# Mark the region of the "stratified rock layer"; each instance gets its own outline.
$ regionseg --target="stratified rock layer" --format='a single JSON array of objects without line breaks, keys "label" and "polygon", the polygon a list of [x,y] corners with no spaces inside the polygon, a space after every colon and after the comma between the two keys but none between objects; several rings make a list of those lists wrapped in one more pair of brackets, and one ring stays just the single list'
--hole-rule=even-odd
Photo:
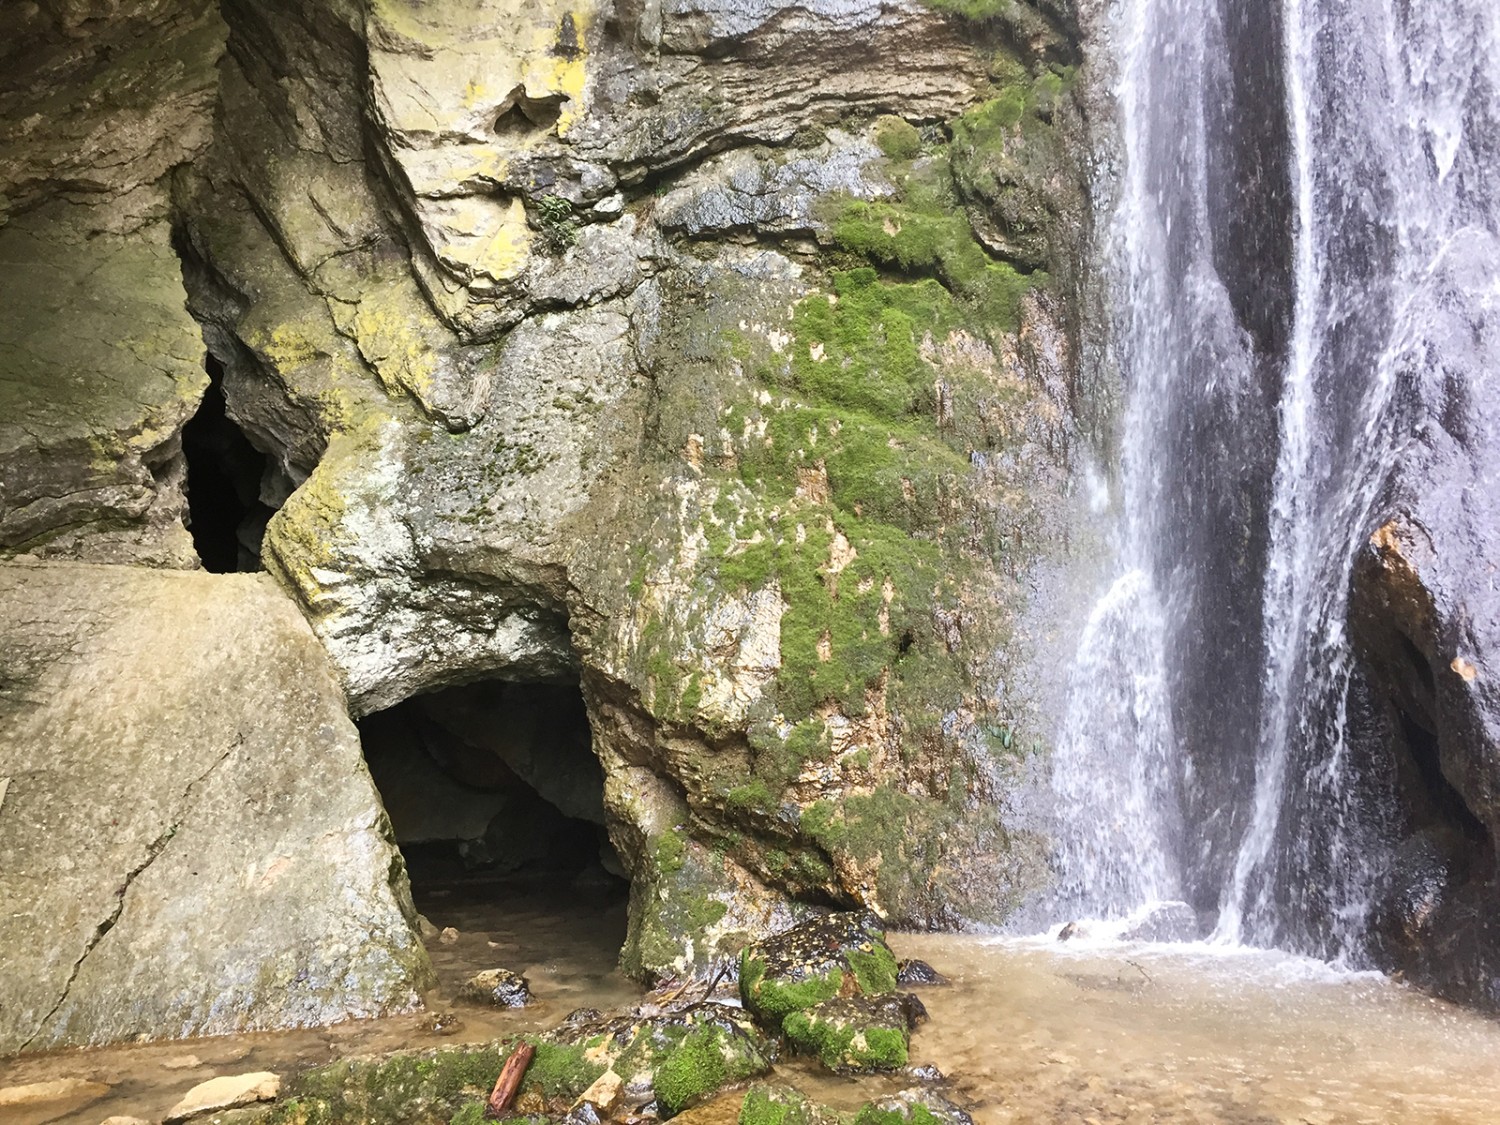
[{"label": "stratified rock layer", "polygon": [[326,656],[292,602],[265,576],[228,576],[56,563],[0,565],[0,778],[9,778],[0,812],[0,934],[7,970],[0,977],[0,1050],[311,1025],[413,1008],[431,970],[414,930],[405,876]]}]

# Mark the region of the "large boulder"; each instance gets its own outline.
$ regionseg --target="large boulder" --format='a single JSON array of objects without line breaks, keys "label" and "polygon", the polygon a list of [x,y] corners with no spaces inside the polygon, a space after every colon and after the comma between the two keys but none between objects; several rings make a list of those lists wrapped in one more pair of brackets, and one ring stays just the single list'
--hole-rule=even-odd
[{"label": "large boulder", "polygon": [[64,563],[0,565],[0,897],[13,906],[0,914],[6,970],[0,977],[0,1052],[102,1042],[314,1025],[413,1009],[432,978],[415,928],[406,877],[327,657],[294,605],[268,578]]}]

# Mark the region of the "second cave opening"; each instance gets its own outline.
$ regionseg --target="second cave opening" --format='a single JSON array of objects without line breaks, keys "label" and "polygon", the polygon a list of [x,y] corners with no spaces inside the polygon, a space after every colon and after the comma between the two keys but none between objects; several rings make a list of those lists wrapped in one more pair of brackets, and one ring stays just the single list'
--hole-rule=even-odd
[{"label": "second cave opening", "polygon": [[620,915],[619,934],[607,936],[616,952],[623,937],[623,904],[629,887],[604,829],[603,774],[593,750],[587,715],[578,683],[531,683],[488,680],[416,696],[358,722],[366,758],[407,866],[417,909],[441,928],[455,909],[481,924],[486,910],[545,910],[544,900],[593,902],[603,914]]}]

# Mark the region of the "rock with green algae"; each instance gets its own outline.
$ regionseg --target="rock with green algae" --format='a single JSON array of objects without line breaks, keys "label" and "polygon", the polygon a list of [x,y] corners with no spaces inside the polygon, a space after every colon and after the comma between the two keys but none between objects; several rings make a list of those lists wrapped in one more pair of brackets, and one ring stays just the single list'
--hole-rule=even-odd
[{"label": "rock with green algae", "polygon": [[934,1091],[918,1087],[903,1090],[893,1095],[868,1103],[857,1111],[853,1119],[853,1125],[974,1125],[972,1117],[963,1109]]},{"label": "rock with green algae", "polygon": [[792,1086],[779,1083],[775,1084],[754,1084],[747,1091],[737,1119],[739,1125],[843,1125],[845,1117],[826,1105],[814,1101]]},{"label": "rock with green algae", "polygon": [[625,973],[639,980],[709,976],[732,963],[745,945],[767,931],[792,926],[811,911],[788,902],[719,850],[702,845],[674,826],[651,840],[644,855],[633,863],[629,928],[619,961]]},{"label": "rock with green algae", "polygon": [[743,1003],[762,1025],[774,1032],[781,1032],[786,1018],[839,996],[881,997],[895,992],[897,963],[884,938],[884,929],[878,918],[867,912],[845,912],[816,917],[770,938],[746,947],[740,957],[740,990]]},{"label": "rock with green algae", "polygon": [[[810,14],[793,35],[776,18],[703,5],[667,26],[545,6],[486,3],[458,36],[455,10],[385,5],[360,27],[307,10],[276,0],[274,19],[243,20],[225,76],[225,143],[184,221],[221,291],[214,314],[216,355],[244,359],[242,419],[318,465],[267,535],[267,564],[297,591],[363,712],[445,685],[494,676],[581,677],[605,781],[608,830],[635,884],[625,967],[641,978],[706,969],[740,937],[774,928],[778,898],[864,905],[916,925],[999,917],[1041,876],[1043,848],[998,823],[1011,768],[1033,748],[1015,631],[1032,564],[1050,542],[1043,517],[1066,425],[1017,348],[1015,331],[1046,339],[1028,279],[986,253],[957,217],[939,224],[910,192],[837,235],[839,204],[889,198],[888,168],[904,162],[952,179],[939,132],[912,124],[950,119],[989,96],[984,54],[956,24],[912,6]],[[804,91],[837,74],[842,100],[761,97],[732,46],[750,44]],[[466,433],[424,396],[425,373],[461,369],[429,353],[487,347],[495,352],[450,386]],[[711,862],[664,870],[653,847],[665,829],[680,830]],[[731,122],[737,142],[775,145],[775,157],[683,163],[716,147]],[[427,315],[409,283],[398,302],[371,293],[406,269],[432,307],[432,322],[403,335],[399,321]],[[695,58],[692,79],[663,87],[652,78],[664,40],[671,58]],[[546,244],[546,217],[567,201],[577,237]],[[364,121],[340,91],[370,86],[379,119]],[[828,70],[857,25],[861,54]],[[620,32],[641,35],[642,58],[617,52]],[[734,885],[757,888],[753,908],[737,913]],[[907,124],[866,124],[898,104]],[[538,64],[520,86],[503,75]],[[644,77],[651,97],[622,93]]]},{"label": "rock with green algae", "polygon": [[816,1056],[826,1068],[837,1073],[854,1073],[897,1070],[908,1063],[910,1010],[904,997],[893,993],[881,996],[838,997],[786,1015],[782,1027],[788,1044],[798,1052]]}]

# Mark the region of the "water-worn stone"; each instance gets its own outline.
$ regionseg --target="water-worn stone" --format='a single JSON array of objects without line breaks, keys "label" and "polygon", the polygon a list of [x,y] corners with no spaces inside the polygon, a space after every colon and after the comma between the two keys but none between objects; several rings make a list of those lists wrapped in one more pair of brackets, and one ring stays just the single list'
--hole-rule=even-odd
[{"label": "water-worn stone", "polygon": [[281,1079],[271,1072],[252,1072],[244,1074],[217,1077],[193,1087],[167,1112],[164,1119],[169,1125],[208,1113],[275,1099],[281,1090]]},{"label": "water-worn stone", "polygon": [[0,772],[14,777],[0,821],[0,897],[21,907],[0,912],[0,944],[9,951],[0,987],[0,1051],[303,1025],[408,1010],[430,982],[430,966],[415,934],[405,877],[326,657],[292,603],[266,578],[52,563],[0,566]]},{"label": "water-worn stone", "polygon": [[464,982],[459,991],[459,998],[493,1006],[513,1008],[523,1007],[532,1002],[532,995],[526,978],[502,967],[480,972]]},{"label": "water-worn stone", "polygon": [[896,981],[897,985],[904,987],[943,985],[949,983],[948,979],[922,959],[901,959],[898,963]]},{"label": "water-worn stone", "polygon": [[[64,1078],[4,1087],[0,1087],[0,1109],[46,1105],[54,1103],[64,1103],[77,1108],[96,1100],[110,1091],[108,1084],[81,1078]],[[59,1114],[64,1111],[59,1107]]]},{"label": "water-worn stone", "polygon": [[878,997],[892,993],[896,987],[897,961],[884,940],[884,930],[878,919],[866,912],[835,913],[811,919],[772,937],[744,948],[740,961],[740,993],[745,1007],[771,1032],[780,1032],[787,1017],[833,998],[853,996]]},{"label": "water-worn stone", "polygon": [[974,1125],[973,1119],[966,1111],[930,1089],[912,1088],[868,1103],[854,1114],[854,1125]]}]

